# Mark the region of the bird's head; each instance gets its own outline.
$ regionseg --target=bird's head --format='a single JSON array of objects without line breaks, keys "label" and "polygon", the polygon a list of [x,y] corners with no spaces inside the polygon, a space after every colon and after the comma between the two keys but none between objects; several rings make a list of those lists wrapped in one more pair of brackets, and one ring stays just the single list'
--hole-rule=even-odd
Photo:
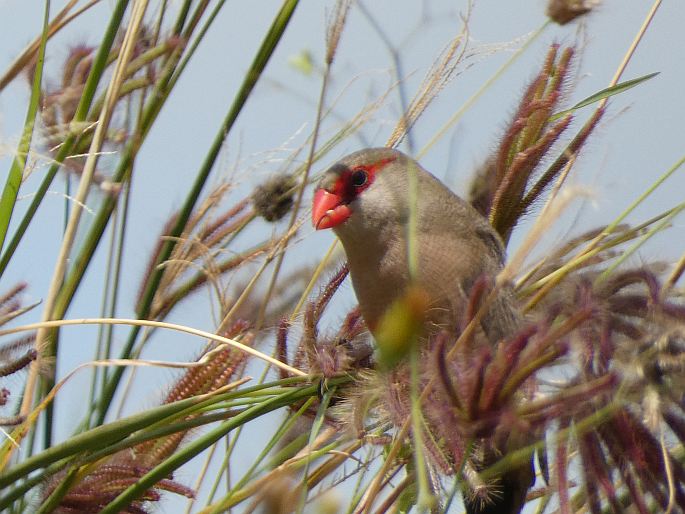
[{"label": "bird's head", "polygon": [[374,184],[378,175],[386,168],[407,158],[401,152],[388,148],[372,148],[359,151],[351,154],[335,164],[325,172],[319,183],[314,195],[312,214],[312,220],[314,227],[318,230],[336,227],[347,221],[354,213],[361,195]]}]

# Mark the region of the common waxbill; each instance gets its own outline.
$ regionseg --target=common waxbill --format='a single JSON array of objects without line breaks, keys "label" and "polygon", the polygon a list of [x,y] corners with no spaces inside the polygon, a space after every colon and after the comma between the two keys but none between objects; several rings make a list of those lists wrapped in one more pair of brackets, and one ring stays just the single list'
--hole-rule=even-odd
[{"label": "common waxbill", "polygon": [[[344,247],[354,288],[362,314],[371,332],[375,335],[383,316],[392,304],[403,296],[410,285],[419,287],[427,297],[424,333],[426,338],[441,329],[454,330],[460,326],[472,287],[482,277],[493,279],[503,266],[504,248],[500,238],[485,218],[407,155],[391,148],[369,148],[348,155],[327,170],[318,185],[313,201],[312,220],[316,229],[332,228]],[[516,514],[520,512],[532,480],[532,468],[528,465],[500,477],[499,492],[487,502],[469,501],[469,494],[464,494],[468,514]],[[486,340],[493,346],[502,338],[513,335],[519,324],[519,317],[508,295],[504,292],[497,296],[481,323]],[[408,261],[407,229],[410,207],[410,173],[415,173],[417,187],[416,208],[416,236],[417,266],[416,276],[411,279]]]}]

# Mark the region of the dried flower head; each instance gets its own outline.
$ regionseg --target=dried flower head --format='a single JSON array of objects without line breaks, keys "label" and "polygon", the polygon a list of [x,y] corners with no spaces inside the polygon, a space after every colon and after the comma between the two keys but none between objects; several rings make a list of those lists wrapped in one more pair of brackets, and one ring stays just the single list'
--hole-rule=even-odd
[{"label": "dried flower head", "polygon": [[[40,113],[47,151],[55,156],[66,140],[75,135],[74,146],[61,162],[62,169],[70,173],[78,174],[82,173],[87,153],[92,141],[94,125],[104,103],[105,91],[97,91],[88,114],[82,114],[78,124],[75,119],[94,60],[96,49],[85,45],[77,45],[70,50],[64,62],[61,75],[57,85],[46,87],[41,93],[42,108]],[[126,69],[117,108],[121,110],[132,96],[153,86],[157,77],[159,62],[183,43],[179,37],[173,36],[157,40],[153,38],[151,29],[143,27],[135,46],[131,61]],[[127,139],[125,122],[115,117],[105,135],[103,151],[120,149]],[[103,167],[94,173],[93,182],[109,193],[118,193],[119,187],[108,180],[108,173]],[[111,50],[107,65],[112,70],[123,43],[123,33],[121,33]],[[32,80],[33,68],[29,68],[29,76]]]},{"label": "dried flower head", "polygon": [[561,25],[564,25],[589,12],[594,8],[597,3],[595,0],[550,0],[547,6],[546,13],[553,21]]},{"label": "dried flower head", "polygon": [[303,326],[304,330],[295,355],[295,366],[307,369],[314,374],[320,374],[328,378],[355,370],[359,370],[369,366],[373,350],[369,341],[366,327],[357,307],[349,312],[341,324],[336,334],[320,336],[318,328],[319,321],[330,301],[348,274],[348,268],[345,266],[332,276],[328,283],[322,290],[316,300],[308,304],[304,315]]},{"label": "dried flower head", "polygon": [[266,221],[273,222],[280,220],[289,212],[294,203],[295,183],[294,179],[292,175],[282,174],[273,177],[255,188],[252,194],[252,202],[255,210],[259,216],[263,217]]},{"label": "dried flower head", "polygon": [[[35,339],[35,334],[31,334],[0,344],[0,378],[12,375],[26,368],[37,358],[37,351],[33,346]],[[0,326],[24,313],[27,309],[22,306],[21,295],[28,285],[24,283],[19,283],[0,297]],[[15,425],[24,421],[22,416],[0,416],[0,426]],[[5,406],[9,401],[11,394],[10,390],[3,387],[0,391],[0,406]]]},{"label": "dried flower head", "polygon": [[[96,464],[73,484],[60,501],[59,507],[54,511],[59,513],[98,512],[106,506],[128,487],[136,483],[143,476],[175,452],[188,433],[187,430],[144,442],[116,453]],[[234,375],[240,373],[245,362],[245,354],[232,348],[228,347],[212,355],[211,359],[202,366],[189,368],[167,394],[164,403],[169,403],[212,391],[227,384]],[[148,504],[160,500],[162,492],[166,491],[192,498],[196,495],[193,490],[174,481],[172,476],[158,482],[140,498],[132,502],[122,512],[141,514],[152,512]],[[249,344],[254,337],[247,331],[249,324],[237,321],[225,335],[232,338],[241,337],[244,343]],[[67,471],[52,476],[45,485],[43,493],[45,499],[61,484]],[[191,415],[183,419],[188,420],[195,416]]]},{"label": "dried flower head", "polygon": [[570,125],[573,117],[570,113],[555,120],[552,115],[559,107],[571,67],[574,50],[570,48],[561,49],[555,44],[550,47],[546,60],[537,76],[529,84],[495,154],[479,169],[472,183],[469,199],[479,212],[487,217],[506,242],[516,225],[580,149],[592,133],[604,112],[600,108],[547,169],[542,169],[554,146]]}]

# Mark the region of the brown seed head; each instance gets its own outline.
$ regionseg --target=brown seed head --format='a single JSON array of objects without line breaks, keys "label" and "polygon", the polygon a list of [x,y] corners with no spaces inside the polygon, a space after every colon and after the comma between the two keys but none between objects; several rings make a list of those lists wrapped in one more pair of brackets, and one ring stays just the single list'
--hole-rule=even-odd
[{"label": "brown seed head", "polygon": [[594,7],[594,2],[586,0],[551,0],[548,4],[546,13],[552,20],[561,25],[566,24],[587,13]]},{"label": "brown seed head", "polygon": [[283,218],[290,210],[293,204],[294,182],[292,175],[279,175],[271,178],[262,184],[256,187],[252,195],[252,201],[255,209],[259,215],[269,222],[274,222]]}]

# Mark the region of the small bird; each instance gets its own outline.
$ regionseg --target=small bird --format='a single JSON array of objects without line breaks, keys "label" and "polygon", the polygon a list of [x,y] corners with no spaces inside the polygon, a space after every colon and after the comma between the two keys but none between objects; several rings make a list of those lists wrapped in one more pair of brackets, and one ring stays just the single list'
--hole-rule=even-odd
[{"label": "small bird", "polygon": [[[311,219],[317,230],[332,228],[344,247],[354,288],[362,315],[372,334],[376,337],[384,315],[392,305],[403,297],[411,287],[418,287],[428,299],[425,317],[424,338],[441,330],[453,331],[460,327],[473,285],[483,277],[493,279],[504,265],[504,246],[499,236],[485,218],[411,158],[400,151],[388,148],[370,148],[358,151],[343,158],[324,173],[315,192]],[[532,480],[531,466],[524,466],[517,477],[501,476],[499,494],[489,502],[471,501],[464,495],[468,514],[519,514]],[[486,339],[493,347],[500,339],[513,335],[520,323],[520,316],[514,307],[510,296],[503,291],[495,299],[480,324]],[[416,233],[417,270],[412,278],[409,268],[407,228],[410,214],[410,173],[416,173]]]}]

